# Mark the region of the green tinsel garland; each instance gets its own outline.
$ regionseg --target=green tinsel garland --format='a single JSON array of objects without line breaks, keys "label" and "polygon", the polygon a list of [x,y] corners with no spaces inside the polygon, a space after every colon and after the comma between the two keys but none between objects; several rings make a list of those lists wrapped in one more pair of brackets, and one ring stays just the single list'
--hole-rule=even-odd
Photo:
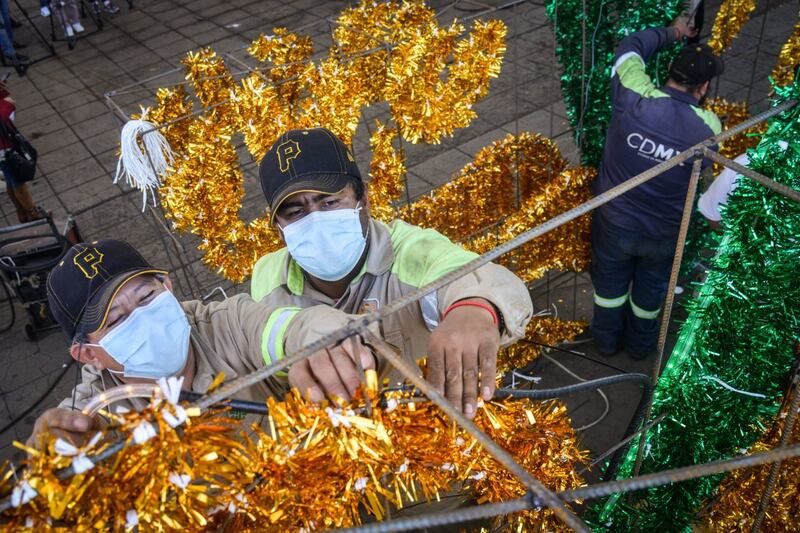
[{"label": "green tinsel garland", "polygon": [[[679,339],[655,392],[653,418],[665,413],[667,418],[650,431],[641,474],[739,455],[755,442],[776,415],[782,382],[794,358],[792,349],[800,331],[800,205],[744,178],[723,214],[724,237],[699,296],[689,304],[690,316],[682,327]],[[715,493],[721,476],[710,477],[656,488],[636,495],[634,499],[615,498],[595,506],[590,513],[596,527],[616,531],[689,531],[697,508]],[[749,151],[752,168],[780,182],[800,190],[800,105],[771,120],[769,129],[756,149]],[[776,88],[779,101],[800,98],[800,83],[783,89]],[[620,470],[620,478],[630,476],[636,456],[635,442]],[[712,377],[740,390],[765,395],[762,399],[724,389]],[[790,144],[785,152],[777,145],[780,139]]]},{"label": "green tinsel garland", "polygon": [[[586,0],[586,34],[585,69],[583,63],[583,0],[549,0],[546,9],[548,17],[553,21],[557,42],[556,53],[563,68],[561,82],[568,118],[574,130],[575,143],[581,148],[583,164],[598,166],[601,158],[611,111],[609,79],[615,51],[621,39],[633,32],[650,27],[667,26],[682,10],[682,0],[653,1],[645,3],[638,0]],[[653,57],[647,67],[651,76],[657,83],[665,81],[668,66],[678,45]],[[586,96],[585,113],[581,111],[581,101]]]}]

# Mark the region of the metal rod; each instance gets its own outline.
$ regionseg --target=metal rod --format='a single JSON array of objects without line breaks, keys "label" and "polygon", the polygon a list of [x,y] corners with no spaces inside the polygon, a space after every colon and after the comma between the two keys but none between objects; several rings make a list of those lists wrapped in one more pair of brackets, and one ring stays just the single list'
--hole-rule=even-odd
[{"label": "metal rod", "polygon": [[747,93],[745,100],[745,104],[749,105],[753,87],[755,83],[756,72],[757,70],[758,58],[763,40],[765,28],[770,6],[770,0],[766,0],[762,17],[762,22],[757,42],[752,64],[750,83],[749,82]]},{"label": "metal rod", "polygon": [[[800,444],[789,447],[732,459],[716,461],[702,465],[694,465],[642,476],[592,485],[558,493],[559,498],[565,501],[572,501],[602,498],[613,494],[644,489],[760,465],[800,456]],[[416,530],[427,527],[444,526],[462,522],[517,512],[537,508],[531,498],[524,497],[496,503],[473,506],[446,512],[434,513],[423,516],[400,519],[337,530],[340,533],[390,533],[400,531]]]},{"label": "metal rod", "polygon": [[645,425],[640,429],[626,437],[622,440],[595,458],[592,462],[578,470],[576,474],[581,475],[600,463],[605,459],[609,457],[639,435],[658,424],[666,418],[666,414],[662,414],[649,423]]},{"label": "metal rod", "polygon": [[502,10],[525,2],[529,0],[512,0],[510,1],[499,5],[478,13],[475,13],[460,19],[463,22],[467,22],[474,19],[484,16],[497,11]]},{"label": "metal rod", "polygon": [[141,80],[135,82],[121,87],[115,90],[110,91],[104,94],[107,97],[112,97],[117,94],[120,94],[120,92],[133,87],[141,86],[145,83],[159,79],[167,76],[174,73],[179,73],[184,67],[176,67],[174,68],[160,73],[145,79]]},{"label": "metal rod", "polygon": [[771,190],[776,192],[797,202],[800,202],[800,192],[788,186],[767,177],[722,155],[706,147],[703,152],[706,157],[731,169],[742,175],[755,181]]},{"label": "metal rod", "polygon": [[500,502],[467,507],[460,509],[417,516],[334,530],[337,533],[386,533],[404,531],[424,531],[432,527],[453,525],[457,523],[490,518],[530,509],[532,505],[530,499],[524,497],[516,499]]},{"label": "metal rod", "polygon": [[576,129],[578,133],[578,148],[583,154],[584,136],[583,124],[585,115],[586,98],[588,97],[589,84],[586,77],[586,21],[588,16],[587,9],[586,0],[582,0],[582,19],[581,26],[582,30],[581,37],[582,41],[581,50],[581,82],[580,117]]},{"label": "metal rod", "polygon": [[[699,156],[694,162],[692,168],[678,235],[677,243],[663,309],[659,331],[656,354],[651,373],[653,386],[658,382],[661,371],[668,330],[674,299],[674,293],[683,257],[689,224],[694,206],[694,201],[698,185],[703,159]],[[639,439],[636,458],[633,471],[633,476],[638,474],[642,464],[647,434],[645,430]],[[644,421],[649,420],[651,414],[655,387],[649,393],[645,412]]]},{"label": "metal rod", "polygon": [[[520,81],[519,72],[519,53],[518,55],[520,37],[519,36],[519,17],[514,15],[514,37],[518,41],[514,43],[512,60],[514,65],[513,84],[515,124],[515,136],[519,138],[519,85]],[[522,204],[522,192],[521,188],[519,167],[520,163],[519,147],[517,147],[514,152],[515,161],[514,166],[515,196],[515,204],[516,210],[519,210]]]},{"label": "metal rod", "polygon": [[566,491],[558,495],[566,501],[603,498],[614,494],[642,490],[711,475],[729,472],[738,469],[747,468],[800,456],[800,443],[789,447],[777,448],[767,452],[690,466],[603,483]]},{"label": "metal rod", "polygon": [[429,383],[418,374],[418,368],[396,354],[391,347],[368,330],[364,334],[367,342],[395,368],[399,371],[426,396],[446,413],[455,422],[470,433],[482,447],[519,479],[530,490],[540,498],[543,504],[552,509],[555,515],[567,525],[577,531],[590,532],[586,524],[565,507],[564,503],[558,499],[556,495],[528,472],[504,449],[481,430],[457,408]]},{"label": "metal rod", "polygon": [[[785,419],[780,439],[777,448],[785,448],[793,434],[795,424],[800,406],[800,377],[796,374],[793,380],[792,400]],[[772,464],[769,472],[765,487],[752,528],[752,533],[758,533],[763,523],[778,477],[781,466],[781,461],[777,461]]]}]

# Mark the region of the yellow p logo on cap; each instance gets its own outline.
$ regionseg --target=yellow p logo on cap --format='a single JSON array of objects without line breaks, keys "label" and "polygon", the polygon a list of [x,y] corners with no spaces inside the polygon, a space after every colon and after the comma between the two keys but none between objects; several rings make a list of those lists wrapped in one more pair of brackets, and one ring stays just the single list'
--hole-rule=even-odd
[{"label": "yellow p logo on cap", "polygon": [[86,248],[80,252],[73,258],[73,262],[83,273],[87,279],[93,279],[99,272],[98,267],[102,262],[104,255],[95,248]]},{"label": "yellow p logo on cap", "polygon": [[301,152],[301,150],[298,142],[293,140],[287,140],[279,145],[277,148],[277,153],[280,171],[285,173],[289,168],[289,162],[299,156]]}]

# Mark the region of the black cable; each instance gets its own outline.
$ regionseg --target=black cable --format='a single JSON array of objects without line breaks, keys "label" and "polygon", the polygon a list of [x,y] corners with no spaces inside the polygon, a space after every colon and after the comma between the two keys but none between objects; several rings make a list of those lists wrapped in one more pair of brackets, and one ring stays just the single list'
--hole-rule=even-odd
[{"label": "black cable", "polygon": [[[37,263],[27,266],[21,266],[2,264],[1,268],[9,272],[22,274],[38,272],[44,270],[49,270],[55,267],[70,248],[71,244],[65,237],[57,236],[56,240],[60,246],[60,250],[57,257],[42,263]],[[1,241],[4,246],[12,243],[30,240],[32,236],[22,236],[8,239]]]},{"label": "black cable", "polygon": [[13,427],[32,411],[35,409],[44,401],[60,382],[74,363],[76,362],[71,357],[58,376],[42,395],[19,415],[12,420],[1,429],[0,430],[0,436]]},{"label": "black cable", "polygon": [[[501,389],[496,392],[495,397],[500,398],[506,397],[519,398],[526,398],[538,400],[547,400],[569,395],[586,390],[595,389],[603,386],[627,382],[636,382],[642,385],[642,394],[632,418],[623,436],[623,440],[636,432],[643,421],[647,404],[652,390],[652,383],[650,377],[639,373],[625,373],[558,388],[531,390],[515,390]],[[604,480],[612,479],[615,475],[623,458],[630,447],[630,443],[616,450],[609,463],[603,476]]]},{"label": "black cable", "polygon": [[536,342],[526,339],[522,339],[517,342],[521,342],[534,345],[545,348],[573,355],[606,367],[622,373],[627,373],[627,370],[610,364],[606,362],[588,356],[584,353],[557,346]]},{"label": "black cable", "polygon": [[[244,413],[267,415],[268,410],[265,402],[256,402],[233,399],[229,399],[219,405],[219,407],[229,407],[232,411],[236,411]],[[195,402],[204,396],[203,394],[187,391],[181,391],[180,396],[180,400],[183,401]]]},{"label": "black cable", "polygon": [[562,387],[547,389],[524,390],[518,389],[498,389],[495,394],[495,398],[501,399],[508,398],[524,398],[538,400],[545,400],[554,399],[570,395],[587,390],[593,390],[605,386],[627,382],[635,382],[644,384],[649,389],[651,380],[650,377],[639,373],[628,373],[609,376]]}]

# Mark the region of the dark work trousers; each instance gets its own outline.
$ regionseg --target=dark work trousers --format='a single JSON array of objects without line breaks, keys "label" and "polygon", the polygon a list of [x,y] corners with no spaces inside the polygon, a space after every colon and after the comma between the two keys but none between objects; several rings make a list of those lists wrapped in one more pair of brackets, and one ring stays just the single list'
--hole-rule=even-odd
[{"label": "dark work trousers", "polygon": [[657,346],[658,317],[667,289],[676,243],[672,240],[654,240],[614,226],[605,221],[601,213],[595,210],[592,226],[592,250],[590,272],[595,291],[594,300],[594,312],[591,329],[595,344],[600,351],[611,352],[624,347],[633,355],[644,355]]}]

